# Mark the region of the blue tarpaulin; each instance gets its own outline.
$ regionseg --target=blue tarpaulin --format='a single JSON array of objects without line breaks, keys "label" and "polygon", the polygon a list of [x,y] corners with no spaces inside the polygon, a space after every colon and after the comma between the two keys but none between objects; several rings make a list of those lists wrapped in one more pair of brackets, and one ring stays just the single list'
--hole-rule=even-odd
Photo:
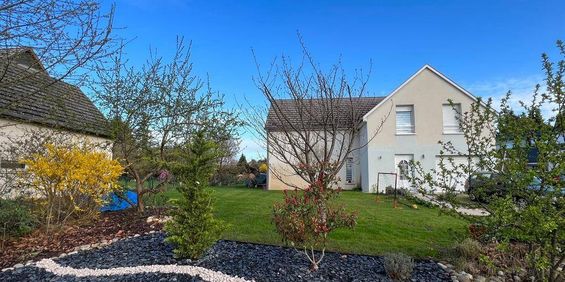
[{"label": "blue tarpaulin", "polygon": [[[114,193],[110,193],[112,194],[107,195],[105,199],[108,203],[101,207],[100,211],[114,211],[123,210],[133,207],[127,201],[119,197]],[[137,205],[137,195],[135,192],[131,191],[127,191],[124,193],[119,192],[122,196],[127,198],[129,201],[135,205]]]}]

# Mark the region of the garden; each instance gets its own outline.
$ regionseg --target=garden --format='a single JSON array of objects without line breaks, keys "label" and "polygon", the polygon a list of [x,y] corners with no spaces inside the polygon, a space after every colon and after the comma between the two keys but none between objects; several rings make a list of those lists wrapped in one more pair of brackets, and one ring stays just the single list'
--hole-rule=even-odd
[{"label": "garden", "polygon": [[[298,63],[285,56],[265,67],[254,56],[257,72],[253,80],[267,107],[248,104],[230,109],[223,95],[212,88],[209,77],[198,77],[193,71],[191,45],[180,36],[166,58],[151,48],[143,61],[128,62],[124,41],[110,38],[114,7],[105,15],[97,2],[71,1],[26,1],[9,4],[2,11],[12,14],[2,38],[5,46],[19,46],[34,40],[55,71],[77,71],[100,111],[102,136],[72,135],[57,126],[26,133],[13,142],[0,142],[0,153],[11,154],[0,185],[0,281],[461,281],[564,281],[565,251],[564,133],[565,129],[564,99],[565,43],[557,41],[559,61],[553,62],[547,54],[541,55],[545,86],[536,85],[531,100],[515,103],[511,92],[496,106],[492,99],[475,99],[468,112],[455,115],[467,148],[462,149],[446,141],[439,141],[438,168],[426,172],[417,161],[398,169],[415,191],[389,195],[342,190],[340,174],[352,158],[378,135],[389,115],[383,116],[372,135],[359,138],[364,115],[351,100],[369,97],[368,76],[358,69],[349,73],[341,62],[324,69],[312,56],[299,33],[300,59]],[[269,159],[251,160],[239,156],[242,131],[249,132],[266,147]],[[268,177],[274,177],[290,188],[283,191],[267,191]],[[281,161],[300,182],[287,181],[289,175],[268,163]],[[465,214],[459,211],[470,207],[486,211],[482,216]],[[454,157],[467,160],[456,164]],[[465,184],[466,192],[455,189]],[[535,151],[535,163],[529,156]]]}]

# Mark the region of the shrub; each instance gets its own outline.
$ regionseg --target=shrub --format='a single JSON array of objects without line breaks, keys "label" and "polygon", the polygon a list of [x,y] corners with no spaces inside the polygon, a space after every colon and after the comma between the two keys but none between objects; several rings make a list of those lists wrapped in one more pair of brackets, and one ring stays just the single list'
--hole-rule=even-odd
[{"label": "shrub", "polygon": [[4,240],[7,237],[18,237],[26,234],[32,231],[36,224],[35,219],[30,212],[28,205],[22,202],[18,201],[0,199],[0,234]]},{"label": "shrub", "polygon": [[[333,205],[332,200],[337,197],[339,190],[324,188],[323,181],[319,180],[302,191],[284,191],[284,202],[275,203],[273,210],[273,221],[277,231],[282,237],[283,241],[289,243],[294,247],[301,248],[311,264],[310,268],[313,271],[317,270],[319,264],[323,258],[329,234],[335,229],[344,227],[353,228],[356,223],[356,213],[348,213],[342,206]],[[314,249],[321,249],[322,253],[317,259]]]},{"label": "shrub", "polygon": [[477,241],[470,238],[466,238],[460,243],[456,245],[455,249],[458,255],[467,259],[478,259],[481,253],[481,244]]},{"label": "shrub", "polygon": [[35,154],[21,162],[28,168],[20,173],[20,183],[36,192],[39,218],[47,227],[48,232],[51,224],[63,224],[72,216],[88,217],[96,215],[103,201],[103,196],[119,188],[117,180],[122,173],[123,169],[117,161],[110,159],[106,153],[98,151],[91,145],[65,147],[48,144],[44,152]]},{"label": "shrub", "polygon": [[406,281],[410,279],[414,266],[414,262],[412,258],[404,254],[400,253],[392,253],[384,256],[384,267],[387,275],[392,279],[396,281]]},{"label": "shrub", "polygon": [[217,155],[216,148],[214,143],[206,140],[203,133],[198,133],[195,138],[192,144],[188,145],[188,152],[184,153],[182,157],[181,163],[177,164],[174,171],[181,183],[178,188],[181,195],[180,199],[172,202],[175,208],[172,212],[172,220],[166,223],[165,228],[168,236],[166,240],[175,245],[174,253],[178,257],[184,258],[197,259],[203,255],[206,250],[220,238],[221,234],[225,227],[223,222],[214,218],[213,213],[213,203],[210,191],[205,190],[207,182],[214,171]]}]

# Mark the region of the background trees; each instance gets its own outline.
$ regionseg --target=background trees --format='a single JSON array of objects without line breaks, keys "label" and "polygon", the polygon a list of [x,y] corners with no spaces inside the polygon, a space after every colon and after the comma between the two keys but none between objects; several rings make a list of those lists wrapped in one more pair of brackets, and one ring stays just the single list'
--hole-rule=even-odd
[{"label": "background trees", "polygon": [[[108,72],[105,67],[101,67],[96,71],[98,79],[93,88],[97,98],[111,123],[113,135],[115,139],[113,150],[115,157],[123,162],[126,171],[135,181],[135,189],[138,195],[138,210],[144,211],[143,194],[159,192],[170,179],[169,175],[166,171],[170,162],[174,160],[176,148],[190,142],[196,131],[207,129],[209,139],[219,143],[226,142],[233,138],[238,120],[234,113],[225,109],[222,95],[215,94],[208,84],[204,83],[192,74],[192,64],[190,58],[190,45],[186,46],[181,37],[177,42],[176,51],[173,57],[168,61],[160,57],[151,57],[140,69],[130,66],[121,53],[113,58],[112,71]],[[158,184],[152,188],[147,188],[146,181],[153,177],[158,179]]]},{"label": "background trees", "polygon": [[[565,85],[563,79],[565,72],[565,48],[562,41],[558,41],[557,45],[561,59],[556,62],[551,61],[545,53],[542,57],[543,67],[545,74],[545,88],[537,85],[530,101],[521,101],[519,107],[513,107],[510,103],[511,93],[502,100],[498,114],[491,109],[492,102],[488,101],[483,108],[481,100],[475,103],[470,111],[461,115],[460,122],[469,151],[459,151],[449,143],[441,143],[443,149],[441,153],[442,164],[437,171],[423,172],[419,167],[418,163],[414,164],[419,174],[414,180],[425,194],[428,187],[446,192],[444,198],[452,209],[459,206],[455,196],[457,192],[452,184],[454,180],[461,179],[461,175],[472,175],[481,183],[473,195],[484,195],[485,201],[478,203],[491,214],[485,218],[469,218],[485,226],[487,231],[483,238],[496,240],[504,244],[513,243],[524,244],[528,247],[527,258],[530,274],[540,281],[563,281],[562,272],[557,270],[565,260],[565,191],[565,137],[563,113],[565,106]],[[451,160],[453,155],[468,157],[469,163],[454,165]],[[488,177],[477,172],[487,172],[495,177]],[[440,177],[434,178],[435,173]]]}]

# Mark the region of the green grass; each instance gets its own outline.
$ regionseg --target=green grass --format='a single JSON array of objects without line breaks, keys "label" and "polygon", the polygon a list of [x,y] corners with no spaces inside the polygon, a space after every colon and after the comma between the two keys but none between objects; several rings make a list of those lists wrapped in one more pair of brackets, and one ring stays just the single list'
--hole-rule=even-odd
[{"label": "green grass", "polygon": [[[417,257],[438,256],[439,250],[452,245],[465,234],[466,223],[459,219],[443,214],[439,214],[437,209],[422,207],[415,209],[402,204],[396,209],[392,208],[392,197],[382,196],[380,203],[375,203],[375,195],[358,192],[343,192],[338,200],[351,210],[359,211],[358,224],[354,230],[338,230],[331,234],[328,250],[348,253],[378,255],[390,252],[401,252]],[[283,194],[278,191],[265,191],[254,189],[226,187],[213,187],[214,195],[216,202],[216,216],[231,225],[222,237],[226,239],[259,243],[282,245],[280,237],[275,231],[274,226],[271,222],[271,212],[273,203],[282,200]],[[176,190],[172,189],[164,193],[169,198],[175,198],[180,195]],[[401,199],[401,203],[412,205],[409,201]]]}]

